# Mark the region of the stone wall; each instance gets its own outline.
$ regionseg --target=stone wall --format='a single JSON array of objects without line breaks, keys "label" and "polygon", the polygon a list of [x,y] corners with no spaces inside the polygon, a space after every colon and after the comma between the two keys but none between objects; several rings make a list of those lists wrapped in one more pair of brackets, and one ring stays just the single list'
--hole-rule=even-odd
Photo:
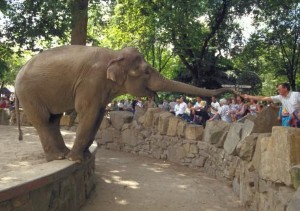
[{"label": "stone wall", "polygon": [[183,165],[204,170],[210,175],[231,185],[234,191],[248,210],[298,210],[300,206],[300,192],[298,188],[300,184],[300,129],[280,127],[276,121],[277,111],[271,108],[264,109],[258,117],[248,116],[240,122],[230,124],[220,121],[208,122],[205,129],[200,125],[189,124],[169,113],[156,108],[150,108],[145,114],[135,118],[130,112],[120,111],[111,112],[110,117],[103,120],[96,137],[99,147],[115,150],[120,150],[144,156],[166,160]]}]

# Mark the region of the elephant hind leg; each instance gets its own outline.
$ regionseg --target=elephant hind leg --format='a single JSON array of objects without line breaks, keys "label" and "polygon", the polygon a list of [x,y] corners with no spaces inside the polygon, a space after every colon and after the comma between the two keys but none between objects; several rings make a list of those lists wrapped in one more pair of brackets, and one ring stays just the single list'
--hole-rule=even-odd
[{"label": "elephant hind leg", "polygon": [[54,115],[47,112],[40,112],[39,115],[34,115],[30,120],[33,125],[37,130],[43,149],[45,153],[46,159],[48,161],[64,159],[65,157],[69,152],[70,151],[66,146],[60,131],[60,120],[62,115],[60,114]]},{"label": "elephant hind leg", "polygon": [[36,127],[46,156],[46,160],[48,161],[64,159],[65,157],[69,152],[70,151],[66,146],[60,131],[60,119],[62,115],[60,114],[56,115],[50,114],[49,117],[48,121],[44,122]]}]

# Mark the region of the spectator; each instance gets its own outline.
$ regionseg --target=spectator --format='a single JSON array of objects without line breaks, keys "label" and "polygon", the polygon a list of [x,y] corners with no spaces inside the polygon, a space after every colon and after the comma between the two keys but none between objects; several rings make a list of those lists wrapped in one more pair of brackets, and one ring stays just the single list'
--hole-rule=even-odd
[{"label": "spectator", "polygon": [[143,103],[141,97],[137,97],[137,101],[136,106],[137,106],[141,108],[143,108]]},{"label": "spectator", "polygon": [[146,111],[148,108],[153,108],[157,107],[156,103],[154,102],[154,98],[152,97],[147,97],[145,103],[144,102],[143,107]]},{"label": "spectator", "polygon": [[191,122],[192,121],[191,116],[191,109],[193,106],[194,105],[190,102],[188,102],[187,105],[186,109],[183,115],[182,114],[182,119],[183,119],[187,122]]},{"label": "spectator", "polygon": [[292,125],[296,126],[296,119],[294,114],[294,119],[293,117],[293,113],[296,112],[300,111],[300,92],[296,92],[290,91],[290,85],[287,83],[282,83],[277,86],[278,95],[274,96],[253,96],[245,94],[242,96],[246,99],[252,99],[260,101],[265,101],[277,103],[282,103],[282,107],[285,108],[293,120]]},{"label": "spectator", "polygon": [[164,98],[163,100],[162,107],[164,110],[168,111],[169,109],[169,105],[168,101]]},{"label": "spectator", "polygon": [[[217,113],[219,108],[220,108],[220,105],[218,101],[217,103],[217,100],[215,96],[212,96],[211,100],[210,113],[210,117],[212,117]],[[217,117],[214,119],[216,120],[219,118]]]},{"label": "spectator", "polygon": [[180,108],[180,99],[176,99],[176,104],[174,108],[175,117],[176,116],[178,116]]},{"label": "spectator", "polygon": [[205,128],[206,122],[209,118],[209,116],[207,112],[207,105],[206,101],[204,101],[199,95],[197,98],[196,96],[196,101],[195,105],[191,108],[191,119],[193,119],[193,122],[196,123],[198,122],[196,116],[199,116],[200,118],[200,124],[202,124]]},{"label": "spectator", "polygon": [[135,108],[138,101],[135,99],[133,99],[131,103],[132,111],[134,114],[135,112]]},{"label": "spectator", "polygon": [[291,125],[291,121],[292,119],[290,115],[284,107],[280,106],[280,108],[278,114],[278,118],[277,116],[278,121],[280,121],[282,126],[290,127]]},{"label": "spectator", "polygon": [[227,104],[227,100],[225,99],[221,99],[220,102],[220,107],[218,111],[213,117],[208,120],[211,121],[218,117],[219,115],[221,119],[221,120],[226,122],[231,123],[232,121],[230,113],[230,109],[228,105]]},{"label": "spectator", "polygon": [[174,97],[172,97],[170,102],[169,105],[169,111],[175,115],[175,108],[176,102]]},{"label": "spectator", "polygon": [[132,110],[131,107],[130,101],[127,99],[125,99],[124,102],[124,110],[128,111]]},{"label": "spectator", "polygon": [[[236,117],[235,116],[239,109],[239,105],[237,104],[236,99],[237,98],[233,97],[230,99],[231,101],[230,105],[229,102],[228,104],[230,109],[230,113],[232,121],[232,122],[236,121]],[[228,102],[230,101],[226,101]]]},{"label": "spectator", "polygon": [[238,120],[245,116],[248,112],[248,108],[246,104],[244,103],[244,99],[239,96],[237,96],[236,99],[238,105],[238,109],[235,114],[234,117],[235,120]]},{"label": "spectator", "polygon": [[124,100],[123,99],[119,101],[118,104],[118,110],[120,111],[124,111]]},{"label": "spectator", "polygon": [[261,108],[259,104],[257,104],[257,101],[253,99],[250,99],[250,104],[248,108],[250,114],[254,116],[257,116],[257,112],[258,114],[261,110]]},{"label": "spectator", "polygon": [[185,113],[187,106],[187,105],[184,101],[184,97],[182,97],[184,96],[180,97],[179,102],[177,109],[175,109],[175,112],[176,116],[182,117],[181,116]]},{"label": "spectator", "polygon": [[6,98],[5,97],[1,97],[0,102],[0,108],[7,108],[8,105],[7,104]]}]

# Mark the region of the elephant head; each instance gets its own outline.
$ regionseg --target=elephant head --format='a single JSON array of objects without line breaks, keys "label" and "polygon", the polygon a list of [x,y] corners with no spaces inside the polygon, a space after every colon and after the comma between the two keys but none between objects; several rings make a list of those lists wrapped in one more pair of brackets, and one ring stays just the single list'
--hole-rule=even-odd
[{"label": "elephant head", "polygon": [[154,96],[157,91],[172,92],[178,92],[183,93],[194,96],[205,96],[209,97],[211,96],[218,95],[225,92],[233,92],[237,94],[237,92],[230,88],[222,88],[218,89],[210,90],[204,88],[200,88],[190,85],[176,81],[167,79],[163,76],[146,62],[142,55],[137,49],[133,48],[125,48],[119,52],[118,57],[111,60],[108,65],[107,72],[107,78],[115,82],[119,85],[123,86],[125,92],[135,96]]}]

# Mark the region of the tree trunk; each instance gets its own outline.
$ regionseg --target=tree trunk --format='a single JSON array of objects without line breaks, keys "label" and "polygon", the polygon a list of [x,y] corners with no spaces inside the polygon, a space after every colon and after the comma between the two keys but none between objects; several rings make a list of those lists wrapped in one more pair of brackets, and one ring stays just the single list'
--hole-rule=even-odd
[{"label": "tree trunk", "polygon": [[87,33],[88,12],[88,6],[89,0],[73,0],[71,14],[72,12],[71,37],[71,45],[86,45]]}]

